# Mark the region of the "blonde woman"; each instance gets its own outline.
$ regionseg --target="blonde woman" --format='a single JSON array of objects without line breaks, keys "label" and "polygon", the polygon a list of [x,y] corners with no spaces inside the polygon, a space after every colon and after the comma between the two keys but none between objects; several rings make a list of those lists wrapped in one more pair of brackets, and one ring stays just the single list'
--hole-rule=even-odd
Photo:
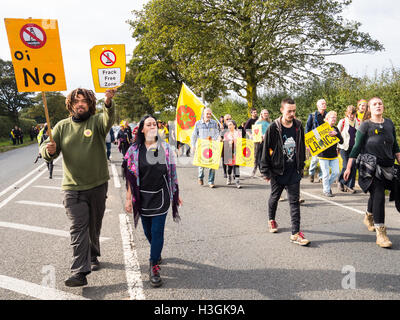
[{"label": "blonde woman", "polygon": [[[323,190],[323,194],[327,197],[333,197],[331,186],[339,175],[339,163],[337,149],[337,143],[336,143],[318,155],[320,167],[322,171]],[[339,138],[339,143],[343,145],[343,139],[338,128],[335,126],[337,119],[337,114],[335,111],[331,111],[326,114],[325,120],[333,129],[333,131],[329,132],[329,136]]]}]

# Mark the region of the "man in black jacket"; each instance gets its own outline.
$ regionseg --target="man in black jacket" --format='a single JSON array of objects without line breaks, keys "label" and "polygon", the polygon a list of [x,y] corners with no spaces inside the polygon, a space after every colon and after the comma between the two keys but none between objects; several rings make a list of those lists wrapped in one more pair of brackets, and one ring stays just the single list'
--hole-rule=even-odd
[{"label": "man in black jacket", "polygon": [[304,130],[301,122],[295,118],[296,109],[296,105],[293,99],[288,98],[281,101],[281,110],[282,116],[274,121],[268,128],[264,138],[260,170],[266,180],[271,182],[271,193],[268,205],[269,223],[269,231],[275,234],[278,230],[278,226],[275,220],[275,217],[279,199],[284,189],[287,189],[291,217],[292,229],[291,242],[304,246],[310,243],[300,230],[300,205],[299,201],[300,193],[300,181],[303,176],[305,157],[305,153]]}]

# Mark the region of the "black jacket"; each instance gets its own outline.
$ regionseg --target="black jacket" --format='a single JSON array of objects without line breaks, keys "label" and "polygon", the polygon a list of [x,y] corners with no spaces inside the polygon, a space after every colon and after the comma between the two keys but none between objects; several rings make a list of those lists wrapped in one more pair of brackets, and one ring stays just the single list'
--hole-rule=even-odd
[{"label": "black jacket", "polygon": [[[262,154],[260,166],[260,171],[265,177],[270,178],[273,176],[283,175],[284,171],[284,162],[283,145],[281,117],[271,123],[266,132],[264,138]],[[296,158],[297,170],[301,177],[303,173],[305,158],[305,147],[304,130],[300,120],[294,119],[293,124],[296,129]]]}]

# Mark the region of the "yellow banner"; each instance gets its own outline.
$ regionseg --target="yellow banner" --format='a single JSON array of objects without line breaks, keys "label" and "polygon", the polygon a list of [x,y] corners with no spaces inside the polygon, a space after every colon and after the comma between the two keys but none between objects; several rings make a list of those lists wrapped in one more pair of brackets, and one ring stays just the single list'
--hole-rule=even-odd
[{"label": "yellow banner", "polygon": [[254,141],[249,139],[239,138],[238,138],[236,142],[236,165],[241,166],[250,167],[254,167],[255,161],[255,154]]},{"label": "yellow banner", "polygon": [[253,142],[262,142],[262,125],[260,124],[256,125],[254,125],[252,126],[252,130]]},{"label": "yellow banner", "polygon": [[126,72],[126,65],[125,44],[115,44],[113,45],[97,45],[90,49],[91,68],[95,92],[102,93],[109,89],[117,87],[124,83]]},{"label": "yellow banner", "polygon": [[329,136],[329,132],[334,130],[329,124],[325,122],[325,123],[321,125],[315,129],[305,134],[305,143],[308,148],[313,156],[317,155],[330,147],[335,144],[339,142],[339,138],[335,136]]},{"label": "yellow banner", "polygon": [[58,91],[64,91],[67,89],[64,71],[59,33],[57,20],[43,19],[15,19],[5,18],[5,23],[17,85],[19,92]]},{"label": "yellow banner", "polygon": [[196,96],[185,84],[182,84],[181,92],[178,99],[176,113],[176,140],[186,144],[190,144],[191,140],[191,136],[193,132],[195,124],[201,117],[204,106],[200,100]]},{"label": "yellow banner", "polygon": [[223,143],[218,141],[211,140],[205,139],[197,139],[196,144],[195,153],[193,161],[193,165],[218,170],[221,158],[222,149],[223,147]]}]

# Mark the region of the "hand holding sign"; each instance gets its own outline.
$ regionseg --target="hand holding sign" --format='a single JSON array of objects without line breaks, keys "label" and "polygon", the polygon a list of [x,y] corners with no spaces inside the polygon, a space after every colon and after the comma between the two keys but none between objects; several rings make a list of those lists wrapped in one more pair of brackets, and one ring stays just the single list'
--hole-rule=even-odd
[{"label": "hand holding sign", "polygon": [[115,94],[117,90],[115,89],[107,89],[105,93],[105,103],[108,107],[111,103],[111,101]]}]

